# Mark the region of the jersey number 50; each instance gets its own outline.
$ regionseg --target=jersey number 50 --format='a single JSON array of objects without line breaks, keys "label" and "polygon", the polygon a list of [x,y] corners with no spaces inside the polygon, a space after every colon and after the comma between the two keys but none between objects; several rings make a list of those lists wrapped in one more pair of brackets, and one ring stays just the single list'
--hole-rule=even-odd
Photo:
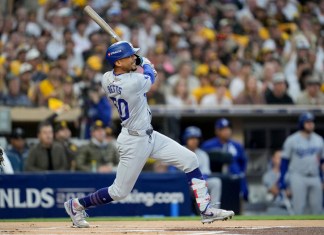
[{"label": "jersey number 50", "polygon": [[113,97],[110,97],[112,100],[118,111],[120,117],[122,121],[124,121],[128,119],[129,117],[129,110],[127,101],[126,101],[123,99],[117,99]]}]

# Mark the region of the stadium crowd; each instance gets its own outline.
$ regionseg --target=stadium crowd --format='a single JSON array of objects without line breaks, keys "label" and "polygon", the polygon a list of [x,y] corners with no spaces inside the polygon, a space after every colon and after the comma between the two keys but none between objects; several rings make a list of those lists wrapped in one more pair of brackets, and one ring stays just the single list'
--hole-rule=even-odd
[{"label": "stadium crowd", "polygon": [[[46,106],[56,101],[61,101],[73,107],[81,105],[89,116],[94,115],[93,107],[111,106],[107,100],[89,93],[100,93],[100,76],[110,68],[105,59],[105,50],[114,41],[83,13],[84,4],[89,4],[110,24],[123,40],[130,41],[136,47],[141,47],[140,54],[147,57],[154,63],[159,75],[158,81],[148,95],[150,104],[167,104],[175,106],[198,105],[211,107],[241,104],[300,104],[319,105],[324,104],[323,84],[324,56],[323,48],[324,44],[324,1],[282,0],[275,1],[265,0],[257,0],[183,1],[179,0],[159,1],[132,0],[122,1],[115,0],[105,1],[98,0],[86,1],[74,0],[68,1],[53,0],[55,1],[38,1],[38,5],[29,6],[27,1],[14,1],[12,12],[3,12],[0,18],[0,104],[10,106]],[[112,115],[110,111],[103,115]],[[102,120],[108,125],[108,120]]]}]

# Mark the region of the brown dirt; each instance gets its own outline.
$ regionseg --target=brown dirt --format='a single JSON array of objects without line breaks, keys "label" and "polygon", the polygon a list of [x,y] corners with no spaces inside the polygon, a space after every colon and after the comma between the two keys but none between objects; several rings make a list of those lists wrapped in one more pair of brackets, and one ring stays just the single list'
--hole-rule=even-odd
[{"label": "brown dirt", "polygon": [[81,234],[97,234],[128,235],[132,234],[151,235],[205,235],[222,234],[226,235],[243,234],[260,234],[264,235],[283,234],[287,235],[294,234],[300,235],[304,234],[311,235],[324,235],[324,220],[304,220],[300,221],[296,220],[258,221],[237,221],[233,220],[231,221],[215,222],[211,224],[203,224],[199,221],[101,221],[91,222],[91,227],[86,229],[72,228],[70,222],[0,222],[0,235],[15,234],[33,234],[37,235],[42,234],[68,234],[72,235]]}]

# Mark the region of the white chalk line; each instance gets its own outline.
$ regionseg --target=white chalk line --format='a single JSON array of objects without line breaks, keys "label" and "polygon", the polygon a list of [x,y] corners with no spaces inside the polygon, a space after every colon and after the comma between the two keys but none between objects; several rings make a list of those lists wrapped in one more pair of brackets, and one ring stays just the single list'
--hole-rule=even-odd
[{"label": "white chalk line", "polygon": [[185,234],[186,235],[215,235],[213,234],[222,235],[246,235],[244,234],[235,234],[229,233],[225,231],[213,231],[209,232],[197,232]]},{"label": "white chalk line", "polygon": [[247,230],[249,229],[253,230],[264,229],[282,228],[295,228],[292,226],[260,226],[248,227],[250,226],[245,227],[241,226],[243,227],[233,227],[234,230],[234,228],[237,229]]},{"label": "white chalk line", "polygon": [[[57,226],[55,227],[46,227],[36,228],[39,230],[52,230],[61,229],[65,229],[68,227],[64,226]],[[69,227],[67,228],[71,228],[73,227]]]}]

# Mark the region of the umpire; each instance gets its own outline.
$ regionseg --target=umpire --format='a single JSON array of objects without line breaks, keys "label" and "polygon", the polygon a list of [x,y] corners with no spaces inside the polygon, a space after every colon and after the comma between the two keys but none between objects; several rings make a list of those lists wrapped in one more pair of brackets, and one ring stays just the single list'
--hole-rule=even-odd
[{"label": "umpire", "polygon": [[[322,206],[323,194],[320,174],[321,172],[320,166],[324,161],[324,145],[323,138],[314,132],[315,125],[314,120],[314,114],[307,112],[300,114],[299,121],[299,130],[291,135],[285,140],[283,148],[281,167],[281,176],[279,182],[280,189],[286,189],[284,178],[288,169],[289,171],[289,179],[292,196],[292,203],[295,214],[321,214],[322,210]],[[305,209],[309,207],[309,211]]]}]

